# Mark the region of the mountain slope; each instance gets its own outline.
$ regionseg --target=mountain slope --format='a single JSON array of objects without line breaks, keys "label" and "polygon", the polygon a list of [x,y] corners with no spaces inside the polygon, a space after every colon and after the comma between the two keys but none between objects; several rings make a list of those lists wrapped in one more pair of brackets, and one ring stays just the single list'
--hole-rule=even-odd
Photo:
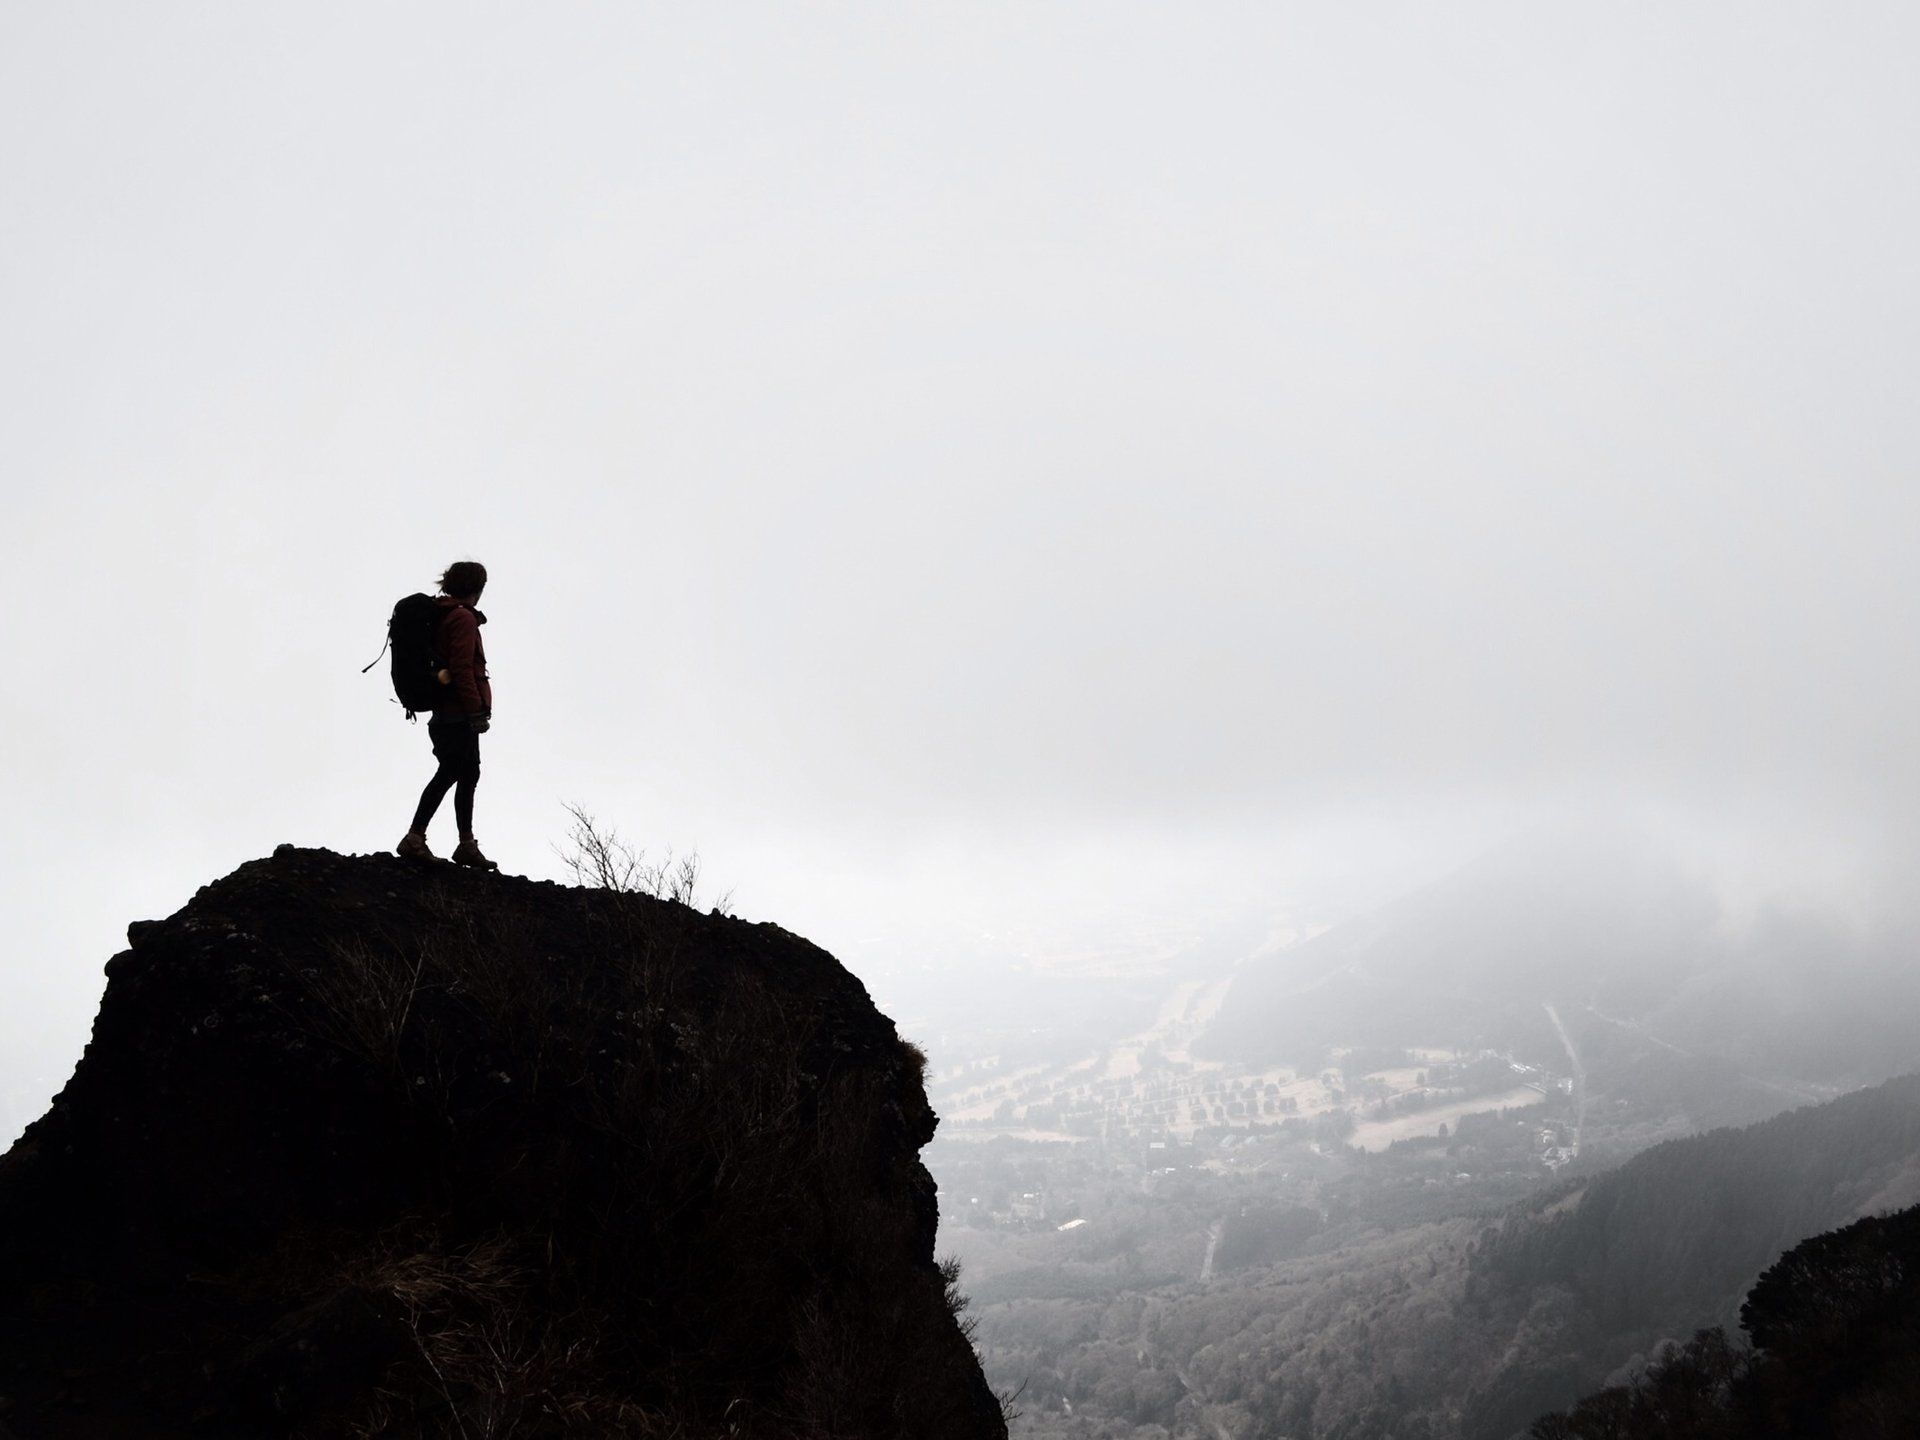
[{"label": "mountain slope", "polygon": [[1833,1436],[1856,1440],[1908,1440],[1920,1411],[1920,1207],[1868,1219],[1800,1243],[1764,1273],[1742,1307],[1742,1324],[1757,1349],[1743,1349],[1718,1328],[1702,1331],[1684,1346],[1675,1347],[1630,1383],[1587,1397],[1568,1413],[1543,1416],[1527,1432],[1538,1440],[1787,1440],[1800,1436]]},{"label": "mountain slope", "polygon": [[[1920,1076],[1908,1075],[1820,1106],[1799,1109],[1743,1129],[1724,1129],[1655,1147],[1604,1176],[1516,1210],[1480,1238],[1470,1259],[1467,1295],[1472,1313],[1497,1326],[1529,1327],[1529,1354],[1517,1354],[1471,1408],[1468,1434],[1504,1435],[1552,1404],[1566,1404],[1579,1375],[1601,1376],[1629,1354],[1708,1325],[1730,1325],[1750,1285],[1782,1252],[1823,1230],[1920,1199]],[[1542,1319],[1541,1297],[1554,1297],[1550,1320]]]},{"label": "mountain slope", "polygon": [[1883,1079],[1920,1065],[1920,989],[1908,981],[1920,936],[1836,913],[1766,911],[1735,921],[1722,910],[1714,885],[1656,842],[1628,830],[1541,831],[1518,837],[1432,885],[1287,950],[1259,957],[1241,970],[1215,1024],[1193,1048],[1210,1058],[1316,1068],[1332,1048],[1432,1046],[1510,1050],[1536,1063],[1556,1064],[1560,1049],[1541,1004],[1552,1001],[1575,1032],[1625,1028],[1640,1037],[1615,1078],[1629,1086],[1646,1062],[1693,1069],[1712,1083],[1714,1066],[1784,1090],[1772,1105],[1755,1092],[1704,1118],[1711,1124],[1755,1118],[1788,1103]]},{"label": "mountain slope", "polygon": [[1482,1039],[1515,1002],[1532,1013],[1542,998],[1575,999],[1633,1015],[1705,961],[1718,909],[1710,888],[1657,847],[1630,835],[1585,831],[1524,836],[1372,915],[1338,926],[1301,946],[1252,962],[1236,978],[1228,1001],[1202,1047],[1209,1054],[1253,1061],[1307,1064],[1328,1045],[1435,1044]]}]

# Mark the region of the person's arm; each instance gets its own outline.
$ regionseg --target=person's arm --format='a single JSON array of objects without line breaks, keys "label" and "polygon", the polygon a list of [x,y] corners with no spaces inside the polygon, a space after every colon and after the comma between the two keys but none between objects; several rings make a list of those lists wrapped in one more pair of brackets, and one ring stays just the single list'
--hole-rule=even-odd
[{"label": "person's arm", "polygon": [[470,717],[484,714],[486,707],[478,685],[475,658],[478,626],[471,612],[462,606],[450,610],[443,626],[444,659],[451,685],[463,711]]}]

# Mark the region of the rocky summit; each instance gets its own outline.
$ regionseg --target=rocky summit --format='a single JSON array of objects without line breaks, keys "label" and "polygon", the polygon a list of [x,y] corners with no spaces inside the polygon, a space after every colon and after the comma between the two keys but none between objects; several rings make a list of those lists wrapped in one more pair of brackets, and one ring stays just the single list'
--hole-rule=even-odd
[{"label": "rocky summit", "polygon": [[0,1162],[0,1435],[16,1438],[494,1436],[1002,1437],[1007,1427],[970,1347],[951,1268],[935,1263],[935,1188],[917,1156],[936,1126],[923,1089],[924,1060],[832,956],[788,932],[640,895],[285,846],[208,886],[172,917],[129,927],[130,948],[113,958],[91,1042],[64,1092]]}]

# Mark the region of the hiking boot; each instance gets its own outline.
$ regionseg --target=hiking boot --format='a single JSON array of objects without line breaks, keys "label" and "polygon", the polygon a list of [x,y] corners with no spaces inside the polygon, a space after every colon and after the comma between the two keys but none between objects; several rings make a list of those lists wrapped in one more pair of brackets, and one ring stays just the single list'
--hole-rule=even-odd
[{"label": "hiking boot", "polygon": [[437,859],[429,848],[425,836],[418,832],[410,832],[395,846],[395,853],[400,857],[412,860],[433,861]]},{"label": "hiking boot", "polygon": [[462,840],[452,854],[451,859],[455,864],[495,871],[500,867],[482,853],[475,839],[469,837]]}]

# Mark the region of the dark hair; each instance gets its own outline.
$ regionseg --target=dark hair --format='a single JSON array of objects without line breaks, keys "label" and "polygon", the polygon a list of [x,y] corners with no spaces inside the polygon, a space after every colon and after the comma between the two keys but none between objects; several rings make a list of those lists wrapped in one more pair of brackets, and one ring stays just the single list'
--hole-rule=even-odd
[{"label": "dark hair", "polygon": [[455,596],[477,595],[483,590],[488,578],[485,566],[477,561],[463,560],[450,565],[439,580],[439,586],[443,593]]}]

